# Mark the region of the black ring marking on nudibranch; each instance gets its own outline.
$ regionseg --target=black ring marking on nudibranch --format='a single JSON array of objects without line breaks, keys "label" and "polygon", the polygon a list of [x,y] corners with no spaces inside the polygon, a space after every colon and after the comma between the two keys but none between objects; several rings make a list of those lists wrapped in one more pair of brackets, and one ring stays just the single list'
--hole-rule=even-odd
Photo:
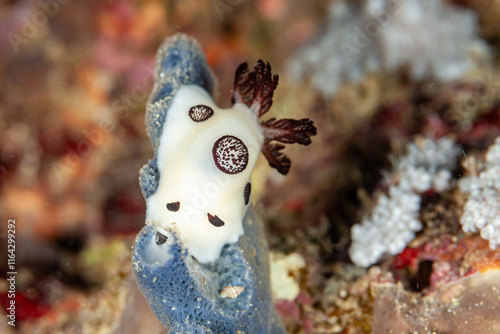
[{"label": "black ring marking on nudibranch", "polygon": [[227,174],[236,174],[245,170],[249,160],[249,155],[247,147],[238,137],[227,135],[218,139],[214,144],[212,151],[214,161],[218,169]]},{"label": "black ring marking on nudibranch", "polygon": [[155,242],[157,245],[161,245],[165,243],[167,241],[168,237],[164,235],[159,232],[157,232],[155,236]]},{"label": "black ring marking on nudibranch", "polygon": [[247,183],[244,189],[244,195],[245,205],[249,205],[248,204],[250,200],[251,190],[251,183]]},{"label": "black ring marking on nudibranch", "polygon": [[225,225],[224,221],[223,221],[217,216],[216,215],[214,216],[209,213],[207,213],[208,219],[211,224],[216,227],[221,227]]},{"label": "black ring marking on nudibranch", "polygon": [[204,105],[197,105],[195,106],[190,108],[189,113],[190,118],[195,122],[202,122],[210,118],[214,113],[213,109],[208,106]]},{"label": "black ring marking on nudibranch", "polygon": [[179,210],[180,206],[180,202],[170,202],[172,203],[167,203],[166,206],[167,209],[172,212],[177,212]]}]

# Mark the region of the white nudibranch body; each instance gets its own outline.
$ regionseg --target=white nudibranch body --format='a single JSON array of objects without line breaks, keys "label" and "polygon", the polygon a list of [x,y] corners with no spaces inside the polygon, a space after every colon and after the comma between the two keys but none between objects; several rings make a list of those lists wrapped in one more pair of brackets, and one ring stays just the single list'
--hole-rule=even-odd
[{"label": "white nudibranch body", "polygon": [[167,113],[157,152],[157,164],[160,175],[160,181],[156,193],[147,198],[146,221],[156,221],[164,228],[170,227],[178,229],[189,252],[202,264],[217,260],[224,244],[237,242],[240,236],[244,233],[242,222],[250,200],[251,184],[251,175],[265,140],[258,116],[242,103],[235,103],[230,109],[222,109],[217,106],[212,98],[203,88],[193,85],[180,87]]}]

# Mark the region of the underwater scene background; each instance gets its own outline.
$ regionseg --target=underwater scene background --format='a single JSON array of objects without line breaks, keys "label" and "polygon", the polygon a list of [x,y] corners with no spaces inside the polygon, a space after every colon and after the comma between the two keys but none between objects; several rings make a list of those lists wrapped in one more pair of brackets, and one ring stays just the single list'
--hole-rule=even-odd
[{"label": "underwater scene background", "polygon": [[262,58],[280,79],[268,117],[313,120],[318,132],[309,146],[289,145],[283,150],[292,162],[288,174],[282,175],[260,156],[251,179],[251,204],[263,223],[269,248],[271,302],[262,313],[274,314],[274,306],[287,333],[500,333],[500,217],[500,139],[500,24],[500,0],[322,0],[311,2],[296,0],[101,0],[2,1],[0,11],[0,274],[1,333],[165,333],[166,329],[156,318],[135,282],[131,261],[133,240],[145,224],[146,203],[139,185],[139,171],[155,154],[145,127],[146,105],[154,84],[154,55],[165,38],[181,32],[196,38],[216,79],[213,99],[220,108],[230,108],[236,69],[245,61],[252,67]]}]

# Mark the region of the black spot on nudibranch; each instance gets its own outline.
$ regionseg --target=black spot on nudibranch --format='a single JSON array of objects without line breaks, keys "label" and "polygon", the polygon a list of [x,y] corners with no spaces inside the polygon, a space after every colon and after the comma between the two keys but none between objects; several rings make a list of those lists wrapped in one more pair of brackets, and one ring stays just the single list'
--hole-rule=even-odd
[{"label": "black spot on nudibranch", "polygon": [[198,106],[191,107],[189,111],[189,115],[192,120],[196,122],[202,122],[210,118],[214,113],[213,109],[205,105],[196,105]]},{"label": "black spot on nudibranch", "polygon": [[180,207],[180,203],[178,202],[170,202],[172,203],[167,203],[166,206],[167,209],[172,212],[176,212],[178,211]]},{"label": "black spot on nudibranch", "polygon": [[212,150],[214,161],[218,169],[227,174],[236,174],[242,172],[248,164],[249,156],[248,150],[245,144],[238,137],[227,135],[218,139],[215,143]]},{"label": "black spot on nudibranch", "polygon": [[244,195],[245,205],[249,205],[248,204],[250,200],[251,190],[251,183],[247,183],[244,189]]},{"label": "black spot on nudibranch", "polygon": [[157,245],[161,245],[165,243],[167,241],[168,237],[164,235],[159,232],[157,232],[155,236],[155,242]]},{"label": "black spot on nudibranch", "polygon": [[218,217],[216,215],[214,216],[209,213],[207,214],[209,222],[214,226],[216,227],[220,227],[225,225],[224,221],[223,221]]}]

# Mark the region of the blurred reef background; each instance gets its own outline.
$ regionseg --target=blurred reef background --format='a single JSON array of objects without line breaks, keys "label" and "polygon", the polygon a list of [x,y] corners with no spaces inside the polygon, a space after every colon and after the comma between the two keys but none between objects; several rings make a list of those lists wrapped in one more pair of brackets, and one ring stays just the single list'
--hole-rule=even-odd
[{"label": "blurred reef background", "polygon": [[271,272],[274,298],[285,327],[291,333],[500,333],[500,141],[494,142],[500,134],[500,0],[323,0],[315,1],[285,0],[123,0],[85,1],[62,0],[6,1],[0,3],[0,269],[0,303],[4,313],[8,305],[7,220],[16,219],[16,327],[9,326],[7,316],[0,317],[0,333],[164,333],[139,291],[131,274],[130,249],[134,236],[144,226],[145,204],[138,183],[138,170],[154,155],[144,128],[145,103],[153,84],[153,58],[163,38],[182,31],[198,39],[218,80],[216,102],[222,107],[230,107],[235,69],[241,62],[269,61],[280,79],[270,116],[278,118],[312,118],[319,130],[310,147],[290,147],[285,149],[293,164],[286,178],[270,168],[261,156],[252,181],[253,202],[266,224],[271,250]]}]

